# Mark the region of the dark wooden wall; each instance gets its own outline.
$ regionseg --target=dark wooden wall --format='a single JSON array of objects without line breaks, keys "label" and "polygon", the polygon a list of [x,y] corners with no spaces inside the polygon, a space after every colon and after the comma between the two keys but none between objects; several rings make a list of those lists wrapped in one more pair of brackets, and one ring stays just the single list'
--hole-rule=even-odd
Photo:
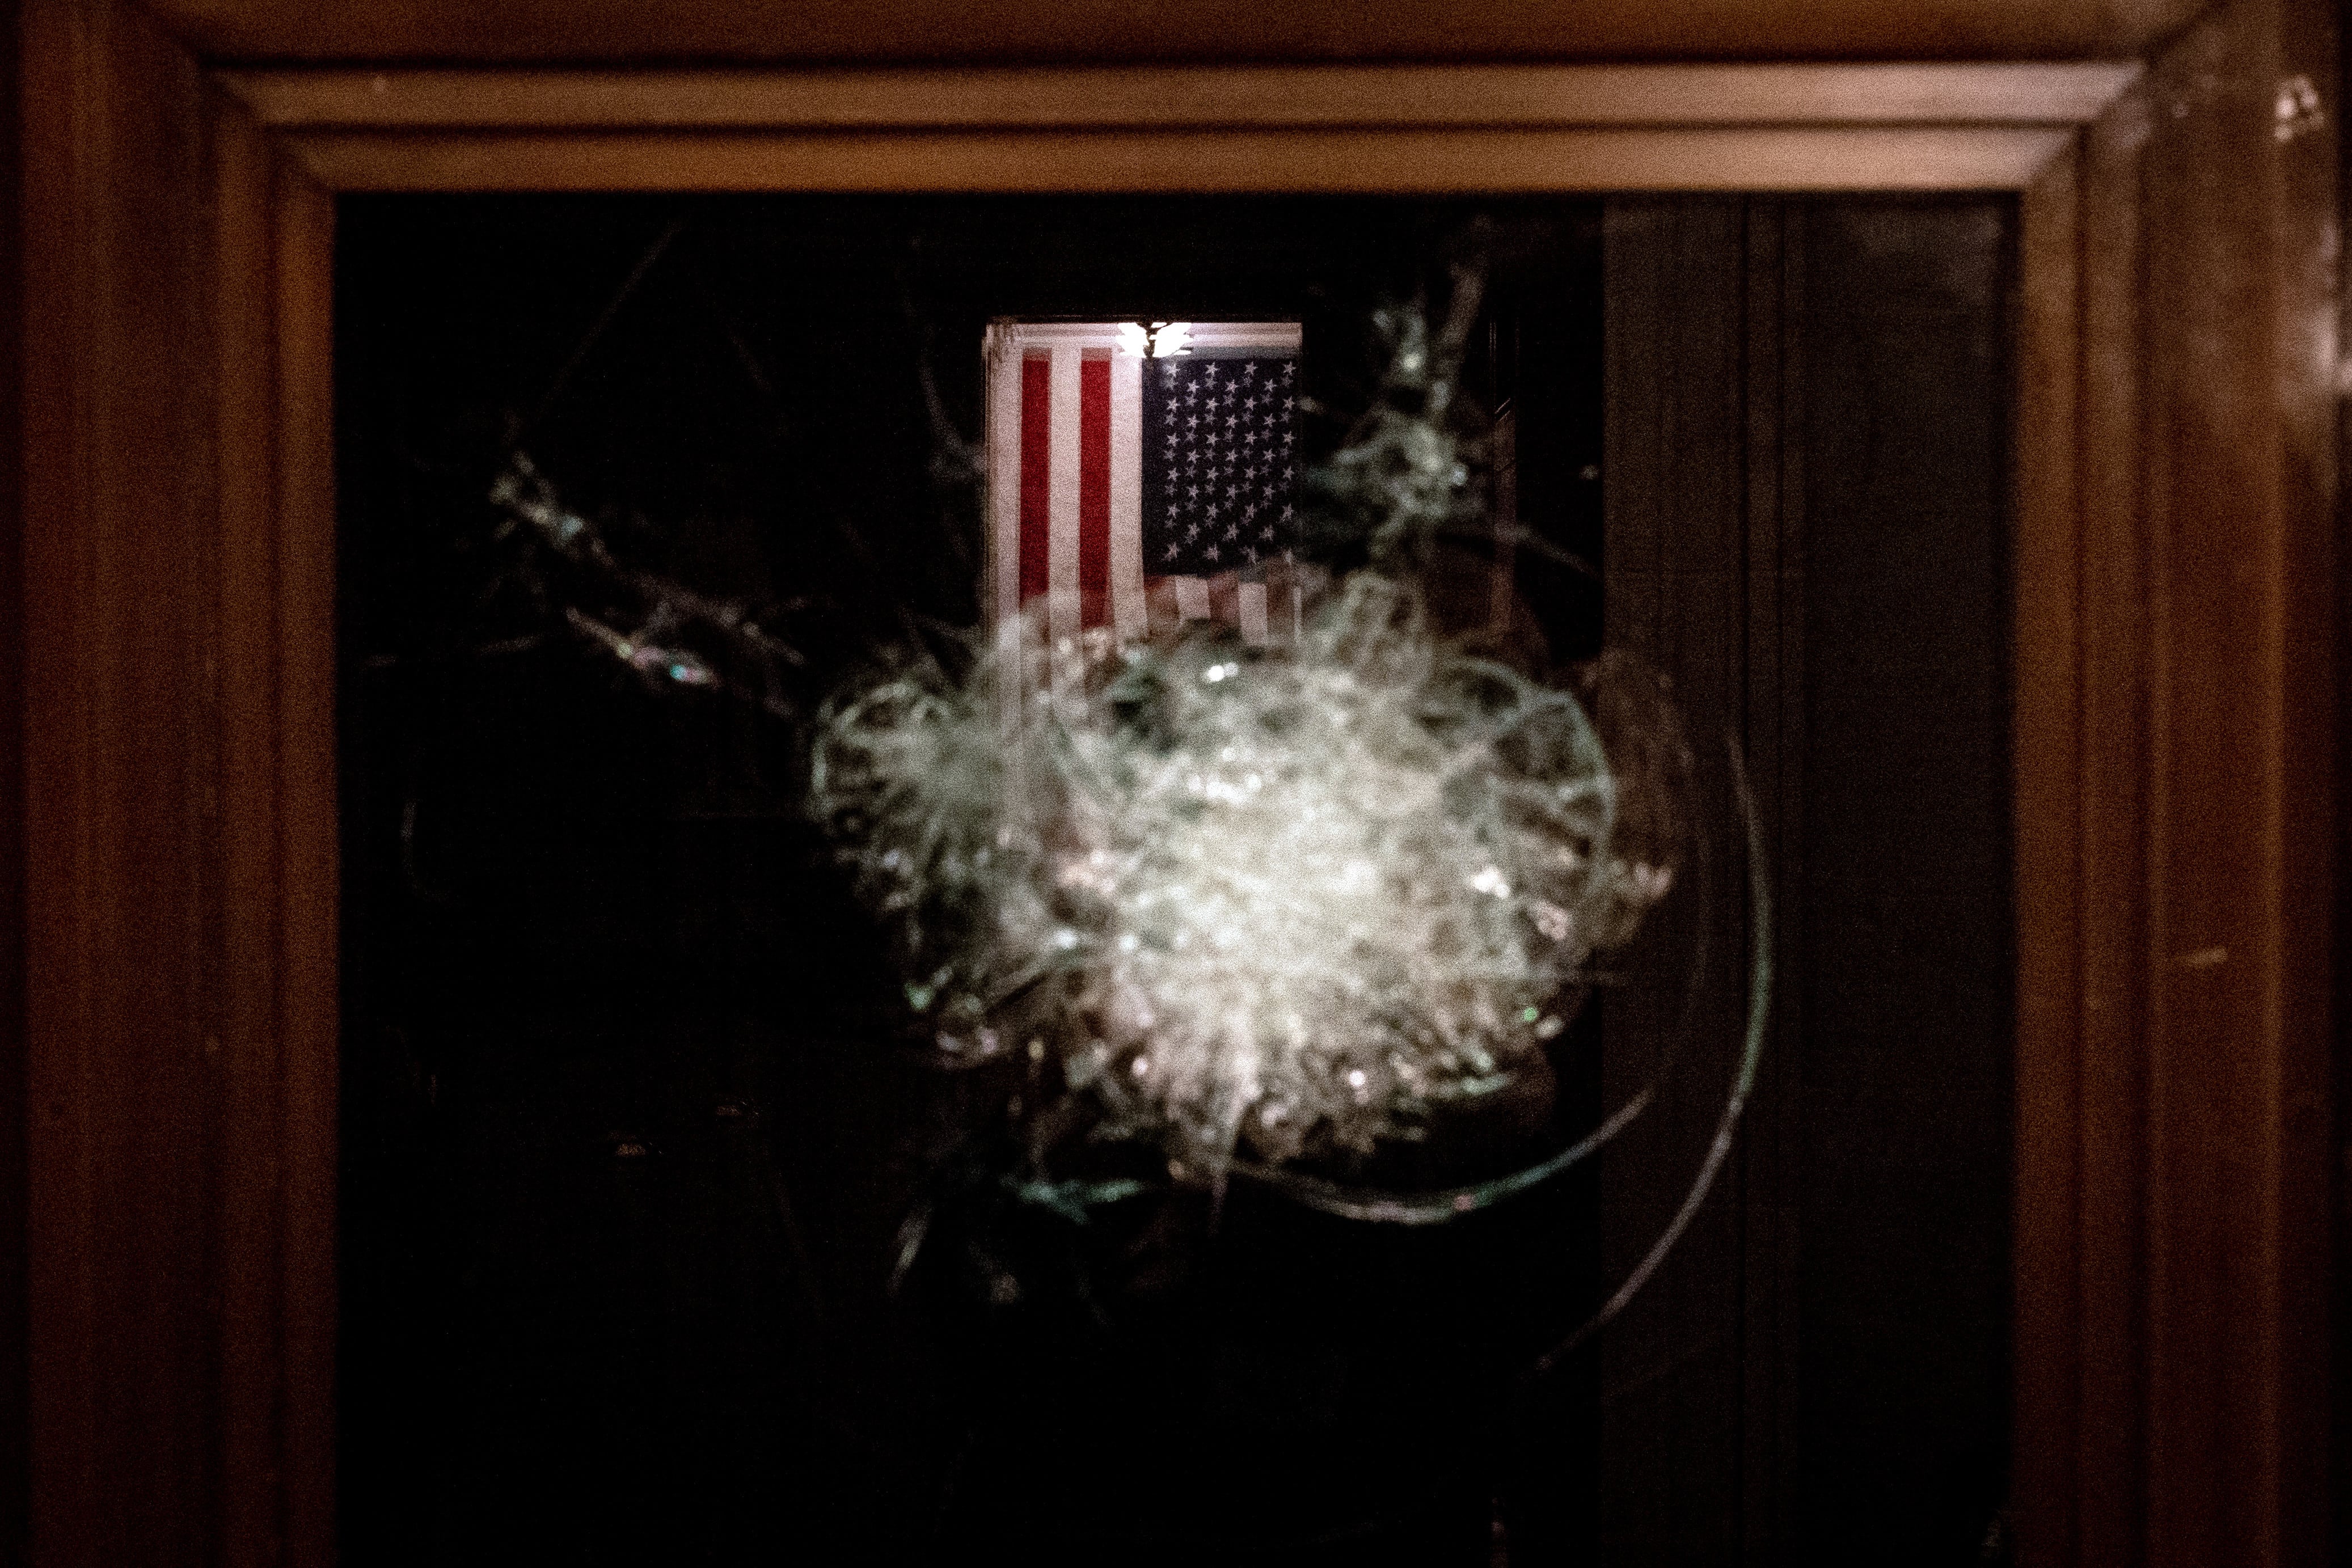
[{"label": "dark wooden wall", "polygon": [[[20,470],[15,463],[0,462],[0,1568],[18,1568],[26,1562],[28,1467],[26,1209],[18,1196],[26,1191],[25,924],[26,892],[23,826],[23,622],[14,608],[22,603]],[[12,0],[0,0],[0,366],[17,362],[21,323],[18,5]],[[14,451],[20,437],[18,377],[0,375],[0,449]]]},{"label": "dark wooden wall", "polygon": [[[1703,759],[1733,737],[1746,754],[1780,904],[1771,1043],[1735,1157],[1679,1251],[1608,1337],[1603,1371],[1603,1536],[1612,1562],[1973,1561],[2000,1515],[2005,1487],[2011,1037],[2004,513],[2010,214],[2002,201],[1720,199],[1614,202],[1608,231],[1608,612],[1611,638],[1667,672]],[[1652,1124],[1612,1154],[1606,1176],[1609,1274],[1629,1270],[1674,1208],[1714,1128],[1745,999],[1738,899],[1718,895],[1685,1061]],[[1610,999],[1611,1102],[1638,1089],[1677,1025],[1678,996],[1666,987]]]}]

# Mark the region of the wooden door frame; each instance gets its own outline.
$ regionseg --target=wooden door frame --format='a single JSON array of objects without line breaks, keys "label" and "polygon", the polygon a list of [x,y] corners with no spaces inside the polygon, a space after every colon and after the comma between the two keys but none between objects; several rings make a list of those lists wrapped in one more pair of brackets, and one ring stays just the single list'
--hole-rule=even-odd
[{"label": "wooden door frame", "polygon": [[26,1560],[39,1565],[327,1563],[332,1557],[337,970],[331,384],[333,194],[356,190],[2006,190],[2021,204],[2013,559],[2017,921],[2016,1486],[2027,1561],[2048,1563],[2316,1563],[2325,1550],[2325,1377],[2335,834],[2336,66],[2330,8],[2309,0],[2232,0],[2142,64],[1228,67],[625,70],[215,67],[120,0],[24,0],[20,563],[23,698],[21,856],[24,1076],[0,1112],[22,1119]]}]

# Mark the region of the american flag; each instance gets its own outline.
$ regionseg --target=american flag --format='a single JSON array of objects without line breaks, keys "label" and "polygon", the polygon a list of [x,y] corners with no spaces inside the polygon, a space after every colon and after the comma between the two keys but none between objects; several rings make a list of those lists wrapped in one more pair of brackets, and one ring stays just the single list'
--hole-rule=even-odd
[{"label": "american flag", "polygon": [[1300,612],[1294,559],[1297,538],[1297,323],[1161,324],[996,322],[987,335],[992,620],[1009,628],[1033,601],[1044,600],[1047,636],[1057,642],[1089,627],[1108,626],[1129,640],[1191,620],[1224,621],[1253,643],[1290,640]]}]

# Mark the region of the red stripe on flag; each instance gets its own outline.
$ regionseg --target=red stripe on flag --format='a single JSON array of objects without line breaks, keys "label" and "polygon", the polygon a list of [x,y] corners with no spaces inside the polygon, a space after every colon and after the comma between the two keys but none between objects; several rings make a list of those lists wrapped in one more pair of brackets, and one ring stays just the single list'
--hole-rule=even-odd
[{"label": "red stripe on flag", "polygon": [[1106,625],[1109,620],[1108,583],[1109,421],[1110,361],[1106,359],[1085,359],[1080,361],[1080,452],[1078,576],[1084,626]]},{"label": "red stripe on flag", "polygon": [[1047,591],[1049,543],[1050,361],[1039,357],[1024,359],[1022,371],[1020,519],[1019,542],[1020,597],[1023,603]]}]

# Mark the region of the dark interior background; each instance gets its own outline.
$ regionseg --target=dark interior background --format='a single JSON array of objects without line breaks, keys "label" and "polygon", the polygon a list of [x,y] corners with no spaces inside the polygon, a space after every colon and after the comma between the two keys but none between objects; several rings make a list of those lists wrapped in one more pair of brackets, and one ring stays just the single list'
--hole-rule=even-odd
[{"label": "dark interior background", "polygon": [[[2013,209],[2000,198],[1614,198],[1605,225],[1608,638],[1670,673],[1694,735],[1737,737],[1756,790],[1759,829],[1780,897],[1773,1040],[1722,1188],[1603,1347],[1602,1539],[1609,1562],[2000,1561],[2006,1547],[2011,1082],[2004,418]],[[1691,1078],[1604,1164],[1604,1254],[1613,1274],[1664,1223],[1686,1139],[1713,1124],[1713,1087]],[[1610,999],[1603,1054],[1612,1100],[1639,1071],[1644,1041],[1673,1027],[1643,992]],[[1727,1030],[1741,999],[1719,975],[1699,995],[1703,1034]],[[1715,901],[1719,942],[1742,939],[1734,913]]]},{"label": "dark interior background", "polygon": [[[2009,963],[2000,503],[2009,219],[2001,203],[1696,204],[1659,235],[1594,203],[1248,199],[362,197],[341,203],[338,275],[345,1000],[341,1489],[345,1556],[365,1563],[1160,1561],[1513,1563],[1998,1559],[2005,1451]],[[1621,1156],[1474,1224],[1381,1236],[1238,1195],[1204,1263],[1167,1279],[1200,1221],[1175,1205],[1113,1238],[1038,1237],[1035,1257],[1111,1256],[1128,1290],[1105,1326],[1048,1289],[993,1310],[943,1228],[893,1297],[900,1224],[998,1088],[938,1076],[908,1048],[875,941],[798,819],[792,731],[722,699],[647,693],[524,604],[484,496],[505,450],[518,444],[635,559],[767,606],[808,657],[812,695],[889,641],[971,623],[980,559],[973,501],[945,432],[979,434],[981,325],[991,316],[1303,318],[1308,392],[1344,411],[1363,401],[1370,308],[1433,283],[1468,249],[1493,256],[1493,295],[1471,374],[1480,399],[1516,406],[1521,518],[1613,584],[1632,489],[1736,531],[1659,554],[1649,580],[1716,584],[1675,612],[1699,632],[1655,656],[1705,714],[1708,683],[1737,664],[1741,704],[1798,716],[1773,733],[1774,853],[1788,936],[1772,1070],[1711,1218],[1623,1326],[1528,1394],[1507,1396],[1507,1371],[1591,1307],[1617,1262],[1605,1192],[1682,1190],[1719,1073]],[[1611,610],[1592,578],[1523,551],[1521,584],[1556,660],[1591,653]],[[1562,1123],[1588,1115],[1639,1025],[1630,1007],[1561,1042]],[[1627,327],[1652,319],[1651,398],[1630,398]],[[1803,505],[1756,507],[1763,468]],[[1654,460],[1633,478],[1637,417]]]}]

